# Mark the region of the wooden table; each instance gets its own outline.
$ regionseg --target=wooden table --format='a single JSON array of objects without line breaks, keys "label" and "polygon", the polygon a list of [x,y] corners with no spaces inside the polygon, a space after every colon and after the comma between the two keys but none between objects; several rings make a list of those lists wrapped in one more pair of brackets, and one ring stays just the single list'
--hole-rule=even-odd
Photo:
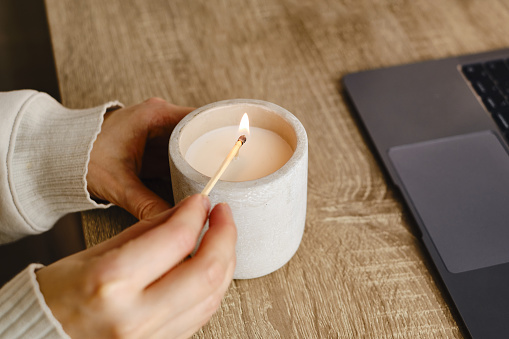
[{"label": "wooden table", "polygon": [[[367,145],[348,104],[340,80],[348,72],[505,47],[509,46],[509,2],[500,0],[469,1],[457,0],[278,0],[147,0],[46,0],[58,76],[63,104],[72,108],[89,107],[116,98],[128,106],[152,96],[159,96],[178,104],[198,107],[214,101],[235,98],[256,98],[279,104],[295,114],[306,128],[309,139],[309,177],[307,225],[302,243],[295,257],[277,272],[258,279],[234,281],[213,319],[196,334],[196,338],[416,338],[463,337],[442,286],[436,282],[431,263],[416,236],[415,225]],[[115,234],[136,220],[117,209],[83,214],[84,229],[89,247]]]}]

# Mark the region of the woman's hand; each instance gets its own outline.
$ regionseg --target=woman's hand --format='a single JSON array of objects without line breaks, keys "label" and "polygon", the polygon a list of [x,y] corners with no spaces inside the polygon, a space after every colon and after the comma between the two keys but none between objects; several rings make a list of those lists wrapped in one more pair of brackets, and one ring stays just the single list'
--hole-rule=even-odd
[{"label": "woman's hand", "polygon": [[201,230],[206,222],[210,205],[208,198],[200,195],[194,195],[174,207],[152,218],[143,220],[116,236],[101,244],[61,260],[36,272],[37,279],[47,304],[66,332],[73,338],[187,338],[207,322],[220,304],[222,297],[231,281],[235,265],[236,230],[230,208],[225,204],[219,204],[210,212],[209,228],[195,256],[182,262],[193,250]]},{"label": "woman's hand", "polygon": [[169,176],[168,149],[168,140],[173,129],[180,120],[192,110],[191,108],[172,105],[160,98],[152,98],[140,104],[106,113],[100,132],[91,152],[87,175],[88,191],[96,199],[108,201],[125,209],[140,220],[155,215],[171,207],[166,202],[149,189],[140,181],[139,177],[156,177]]}]

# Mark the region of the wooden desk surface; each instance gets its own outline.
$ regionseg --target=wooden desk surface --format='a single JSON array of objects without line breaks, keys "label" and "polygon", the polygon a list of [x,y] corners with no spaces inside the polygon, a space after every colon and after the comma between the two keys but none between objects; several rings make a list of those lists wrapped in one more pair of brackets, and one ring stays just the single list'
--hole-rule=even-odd
[{"label": "wooden desk surface", "polygon": [[[214,101],[235,98],[254,98],[274,102],[293,112],[305,126],[309,137],[309,188],[307,224],[301,247],[289,264],[272,274],[258,279],[234,281],[216,315],[195,336],[201,338],[356,338],[461,338],[462,334],[440,285],[435,282],[431,264],[415,234],[415,227],[394,190],[386,180],[355,122],[342,91],[341,77],[349,72],[505,47],[509,46],[509,2],[500,0],[471,1],[453,0],[341,0],[258,0],[248,1],[226,0],[108,0],[46,0],[62,100],[69,108],[89,107],[115,98],[129,106],[152,96],[159,96],[178,104],[198,107]],[[104,240],[135,221],[120,210],[84,213],[83,218],[88,245]]]}]

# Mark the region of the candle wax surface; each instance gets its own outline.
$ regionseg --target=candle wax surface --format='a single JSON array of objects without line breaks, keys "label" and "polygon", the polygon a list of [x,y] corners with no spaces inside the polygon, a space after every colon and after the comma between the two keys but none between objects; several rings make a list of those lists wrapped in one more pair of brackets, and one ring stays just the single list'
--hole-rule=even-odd
[{"label": "candle wax surface", "polygon": [[[226,181],[246,181],[258,179],[274,172],[283,166],[290,158],[293,154],[293,151],[289,144],[277,134],[268,130],[256,127],[250,127],[250,133],[246,135],[247,141],[240,149],[237,157],[234,158],[219,180]],[[207,176],[212,177],[217,171],[237,141],[240,135],[238,126],[226,126],[208,132],[201,136],[192,143],[185,155],[186,161],[196,170]]]}]

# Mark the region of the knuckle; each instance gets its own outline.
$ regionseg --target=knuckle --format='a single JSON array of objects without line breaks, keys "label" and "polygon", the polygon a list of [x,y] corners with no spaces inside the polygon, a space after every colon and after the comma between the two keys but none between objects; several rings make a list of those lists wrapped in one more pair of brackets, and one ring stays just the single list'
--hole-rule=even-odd
[{"label": "knuckle", "polygon": [[87,283],[88,291],[100,299],[108,300],[117,293],[119,292],[118,290],[122,288],[122,272],[118,257],[118,251],[110,251],[107,256],[102,258],[93,265],[87,275],[88,279]]},{"label": "knuckle", "polygon": [[197,234],[192,229],[188,228],[182,228],[178,233],[177,238],[178,236],[177,242],[182,252],[189,254],[195,249],[197,241]]},{"label": "knuckle", "polygon": [[129,324],[128,326],[124,321],[120,321],[118,322],[117,322],[111,326],[110,331],[109,337],[111,338],[120,339],[127,339],[134,338],[136,337],[133,332],[130,328]]},{"label": "knuckle", "polygon": [[139,219],[146,219],[152,215],[155,208],[157,204],[155,201],[151,200],[143,200],[138,203],[136,209]]},{"label": "knuckle", "polygon": [[148,99],[144,102],[148,108],[144,110],[140,110],[138,116],[141,120],[143,122],[149,126],[157,126],[161,124],[163,120],[162,121],[161,109],[164,109],[168,104],[164,99],[157,97],[153,97]]},{"label": "knuckle", "polygon": [[145,103],[150,104],[156,104],[165,103],[167,102],[163,99],[159,97],[152,97],[145,100]]},{"label": "knuckle", "polygon": [[227,267],[217,260],[212,260],[207,263],[206,268],[204,271],[205,276],[205,280],[210,288],[213,290],[216,290],[221,287],[222,283],[224,280],[227,273]]}]

